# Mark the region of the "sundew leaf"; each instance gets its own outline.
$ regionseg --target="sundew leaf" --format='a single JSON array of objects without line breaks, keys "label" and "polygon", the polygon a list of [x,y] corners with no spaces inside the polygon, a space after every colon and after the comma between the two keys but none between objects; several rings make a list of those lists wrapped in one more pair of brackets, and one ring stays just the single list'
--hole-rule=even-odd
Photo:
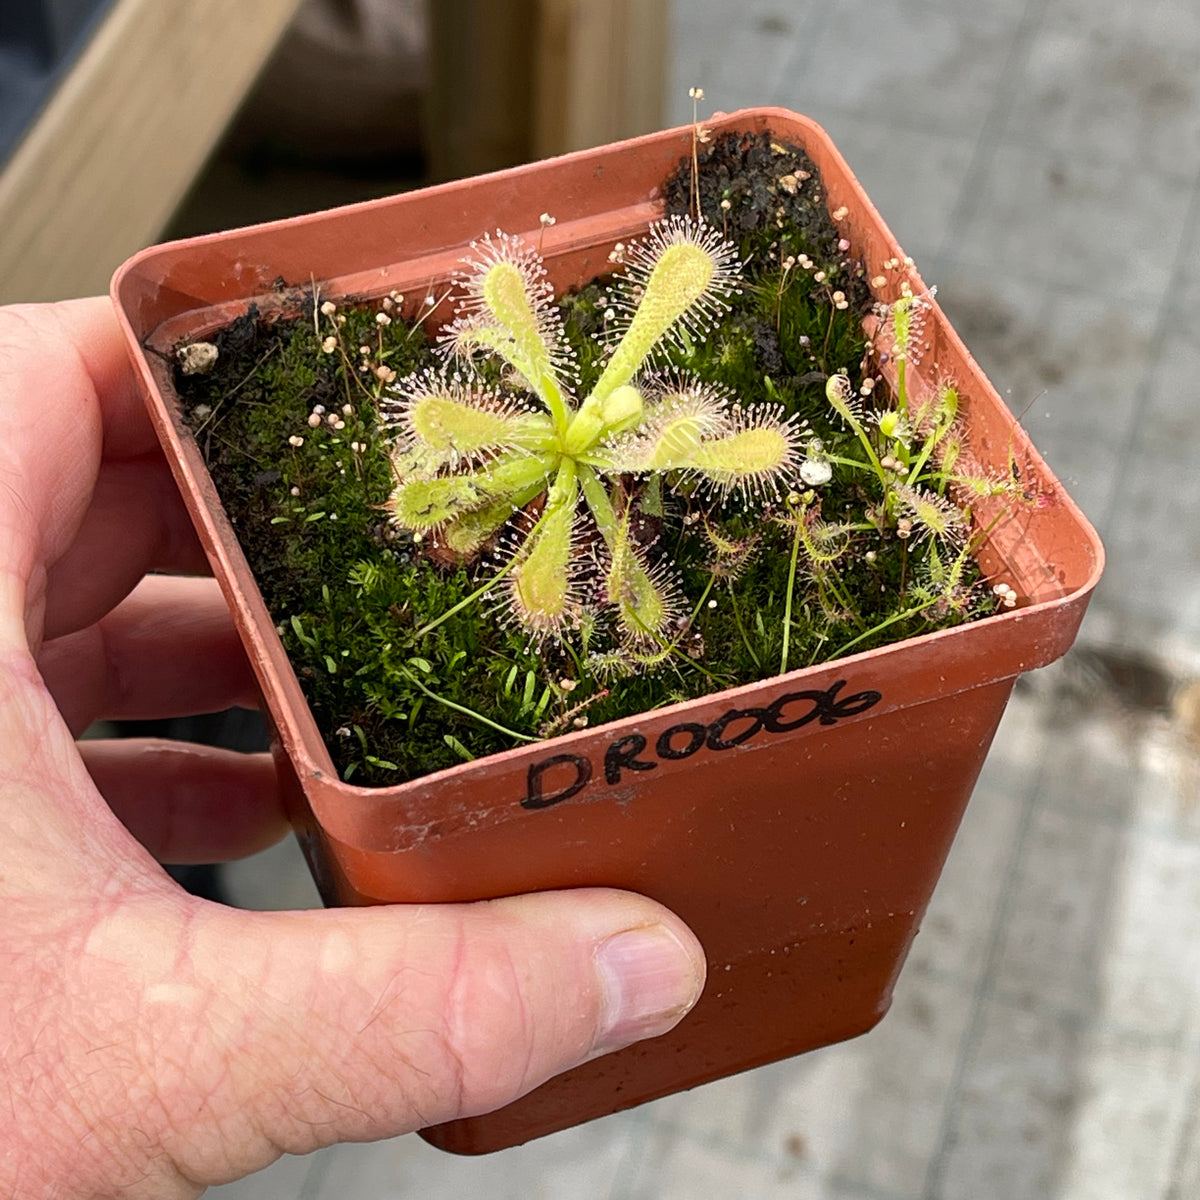
[{"label": "sundew leaf", "polygon": [[511,611],[520,624],[538,636],[556,635],[566,626],[575,606],[572,575],[573,505],[562,504],[547,512],[540,525],[526,541],[510,577],[509,593]]},{"label": "sundew leaf", "polygon": [[607,600],[616,607],[618,624],[633,641],[656,640],[662,636],[675,613],[675,591],[660,574],[657,578],[646,566],[630,533],[629,524],[627,520],[621,522],[609,546],[611,560],[606,576]]},{"label": "sundew leaf", "polygon": [[414,433],[425,445],[449,459],[453,456],[468,457],[491,451],[500,451],[527,442],[538,432],[548,432],[547,423],[533,414],[508,406],[485,394],[464,399],[447,394],[425,396],[414,402],[410,411],[410,424]]},{"label": "sundew leaf", "polygon": [[765,488],[775,490],[789,479],[794,462],[794,447],[783,431],[777,427],[766,426],[748,428],[700,443],[688,464],[724,493],[738,489],[758,492]]},{"label": "sundew leaf", "polygon": [[539,490],[547,478],[548,464],[540,457],[523,455],[505,459],[468,475],[453,475],[428,478],[420,476],[400,482],[393,491],[387,505],[397,523],[416,532],[429,531],[500,501],[527,494],[530,489]]}]

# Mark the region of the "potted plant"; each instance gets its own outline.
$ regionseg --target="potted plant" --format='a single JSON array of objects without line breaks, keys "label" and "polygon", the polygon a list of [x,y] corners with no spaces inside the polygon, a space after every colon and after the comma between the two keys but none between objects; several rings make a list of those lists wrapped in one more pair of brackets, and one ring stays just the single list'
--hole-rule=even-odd
[{"label": "potted plant", "polygon": [[[1102,565],[1101,545],[972,360],[824,132],[797,114],[765,108],[404,196],[146,250],[119,270],[112,288],[154,420],[259,678],[294,825],[326,902],[459,901],[560,887],[603,885],[640,890],[674,909],[697,931],[709,958],[709,984],[698,1006],[669,1034],[576,1068],[501,1111],[425,1132],[451,1151],[485,1152],[869,1029],[883,1014],[1017,674],[1059,657],[1072,642]],[[872,355],[839,371],[814,351],[815,382],[870,482],[863,523],[894,541],[925,536],[926,601],[903,610],[963,608],[933,632],[881,646],[883,621],[841,644],[842,657],[801,667],[791,655],[792,584],[776,589],[787,616],[758,679],[594,725],[604,701],[575,710],[570,679],[534,689],[557,704],[555,734],[385,787],[345,780],[329,747],[357,739],[354,721],[320,730],[283,640],[309,639],[331,678],[354,668],[315,644],[313,630],[268,607],[203,457],[204,414],[180,402],[181,371],[205,372],[219,332],[305,314],[324,353],[380,380],[394,440],[383,495],[363,502],[379,523],[381,555],[442,559],[446,579],[463,556],[490,555],[482,585],[445,592],[433,621],[394,605],[395,639],[373,643],[421,696],[402,715],[415,742],[440,728],[433,714],[466,707],[431,688],[411,639],[458,612],[503,604],[535,657],[606,620],[617,668],[638,677],[685,647],[700,606],[681,606],[635,525],[664,512],[663,491],[677,485],[696,521],[740,491],[751,497],[739,527],[748,543],[770,522],[787,531],[777,577],[795,582],[802,543],[810,569],[822,556],[809,540],[844,536],[821,508],[830,450],[765,392],[747,404],[678,375],[639,375],[641,363],[672,332],[689,342],[686,314],[705,302],[720,308],[739,281],[730,234],[729,179],[695,173],[721,138],[783,156],[803,150],[811,171],[782,156],[766,204],[804,193],[807,219],[833,224],[846,289],[823,287],[829,312],[853,307]],[[599,305],[618,328],[567,401],[572,367],[547,297],[610,274],[618,257],[634,258],[636,290]],[[405,375],[355,323],[365,310],[382,327],[403,313],[427,318],[458,355],[445,370]],[[337,470],[359,471],[355,392],[341,405],[315,404],[301,416],[314,432],[339,427]],[[662,223],[667,180],[682,161],[695,217]],[[985,590],[961,582],[972,571],[991,588],[993,616],[957,624]],[[270,521],[331,520],[301,495]],[[823,270],[775,242],[780,277]],[[886,385],[894,403],[874,410],[863,395],[866,379]],[[454,316],[444,302],[457,269],[466,300]],[[529,688],[509,669],[502,684],[519,708]],[[714,555],[736,555],[722,525],[713,525]],[[359,591],[371,588],[370,564],[348,564]],[[844,610],[833,581],[821,605]],[[975,481],[968,514],[955,493]],[[239,383],[214,403],[235,405]],[[497,361],[474,366],[481,347]]]}]

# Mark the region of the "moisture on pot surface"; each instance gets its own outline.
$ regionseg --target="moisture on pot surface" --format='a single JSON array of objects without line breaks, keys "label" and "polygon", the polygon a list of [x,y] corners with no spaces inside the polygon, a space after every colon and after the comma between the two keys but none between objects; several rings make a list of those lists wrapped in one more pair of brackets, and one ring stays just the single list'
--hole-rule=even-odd
[{"label": "moisture on pot surface", "polygon": [[300,316],[263,319],[255,309],[205,340],[178,347],[175,384],[186,414],[342,778],[384,787],[468,759],[975,619],[1020,602],[1002,579],[983,579],[972,555],[988,532],[970,517],[976,498],[1001,496],[1011,506],[1036,504],[1015,479],[980,468],[962,434],[956,379],[911,388],[931,298],[894,285],[911,265],[893,258],[869,279],[807,155],[766,135],[730,134],[706,141],[698,128],[693,153],[663,185],[667,215],[642,235],[611,246],[611,274],[557,298],[549,294],[538,243],[483,229],[455,278],[422,295],[391,295],[361,303],[311,290]]}]

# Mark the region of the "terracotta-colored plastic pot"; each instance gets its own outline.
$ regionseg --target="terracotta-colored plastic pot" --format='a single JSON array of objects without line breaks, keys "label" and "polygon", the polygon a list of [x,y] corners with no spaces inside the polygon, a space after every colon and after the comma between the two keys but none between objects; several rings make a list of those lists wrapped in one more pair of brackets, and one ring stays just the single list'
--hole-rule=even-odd
[{"label": "terracotta-colored plastic pot", "polygon": [[[303,288],[316,279],[326,297],[422,294],[450,273],[471,238],[494,228],[540,237],[556,287],[603,274],[613,242],[639,232],[659,213],[658,187],[692,145],[685,127],[467,181],[287,221],[148,249],[120,268],[112,287],[156,426],[249,652],[275,729],[278,765],[301,842],[326,902],[459,901],[553,888],[602,885],[632,889],[662,901],[688,921],[706,947],[710,975],[704,997],[672,1033],[571,1070],[498,1112],[425,1131],[434,1144],[462,1153],[494,1150],[693,1085],[864,1032],[883,1016],[1017,674],[1052,661],[1070,646],[1102,566],[1103,548],[936,307],[927,325],[929,347],[912,387],[928,386],[934,373],[959,383],[973,455],[998,472],[1018,471],[1027,498],[999,520],[981,557],[985,569],[1013,585],[1023,603],[1004,615],[458,766],[396,787],[374,790],[341,783],[195,444],[180,417],[167,352],[178,341],[202,336],[256,304],[266,312],[296,303],[277,281]],[[826,134],[805,117],[767,108],[716,118],[712,129],[762,131],[805,147],[822,173],[830,210],[848,209],[841,226],[871,275],[901,251]],[[977,505],[976,520],[989,524],[1001,508]],[[558,223],[542,232],[538,215],[549,210]]]}]

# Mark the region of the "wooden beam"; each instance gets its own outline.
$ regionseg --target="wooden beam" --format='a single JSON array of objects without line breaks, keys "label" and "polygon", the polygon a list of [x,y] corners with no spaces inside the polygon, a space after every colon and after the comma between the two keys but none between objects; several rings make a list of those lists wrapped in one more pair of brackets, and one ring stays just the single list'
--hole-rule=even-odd
[{"label": "wooden beam", "polygon": [[536,37],[539,0],[432,0],[429,7],[431,79],[426,104],[425,145],[431,176],[439,182],[515,165],[533,158],[531,131]]},{"label": "wooden beam", "polygon": [[668,0],[539,0],[534,129],[534,155],[543,157],[656,130],[663,124],[667,66]]},{"label": "wooden beam", "polygon": [[188,189],[295,12],[301,0],[117,0],[0,176],[0,302],[64,298],[105,291],[112,271],[129,255],[155,240]]},{"label": "wooden beam", "polygon": [[427,108],[427,146],[433,174],[438,179],[454,178],[591,146],[661,128],[664,116],[668,28],[668,0],[434,0],[430,7],[432,81]]}]

